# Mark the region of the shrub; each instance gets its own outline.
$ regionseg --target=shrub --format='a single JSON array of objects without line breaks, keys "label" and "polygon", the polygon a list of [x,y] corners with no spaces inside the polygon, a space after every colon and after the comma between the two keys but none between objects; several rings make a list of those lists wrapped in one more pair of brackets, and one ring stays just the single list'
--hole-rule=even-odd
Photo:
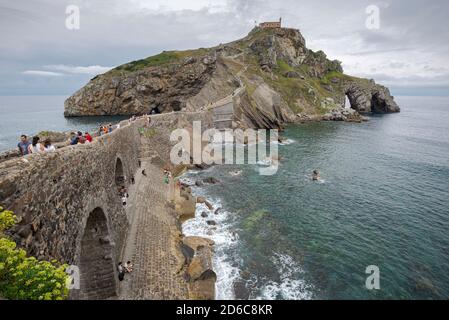
[{"label": "shrub", "polygon": [[68,298],[68,289],[66,285],[69,279],[65,271],[68,266],[54,261],[40,261],[33,257],[27,257],[25,250],[17,248],[16,244],[1,233],[12,226],[16,223],[16,217],[11,211],[7,211],[0,207],[0,295],[7,299],[24,300],[62,300]]},{"label": "shrub", "polygon": [[2,207],[0,207],[0,236],[3,231],[13,226],[16,222],[16,217],[13,213],[13,212],[5,210],[4,211]]}]

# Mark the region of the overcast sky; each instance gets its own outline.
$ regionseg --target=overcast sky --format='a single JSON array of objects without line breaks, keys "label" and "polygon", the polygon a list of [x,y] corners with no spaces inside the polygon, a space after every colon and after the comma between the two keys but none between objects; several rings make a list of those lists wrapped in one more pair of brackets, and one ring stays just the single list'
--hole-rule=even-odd
[{"label": "overcast sky", "polygon": [[[282,15],[284,26],[300,29],[307,42],[308,47],[314,50],[322,50],[332,59],[340,59],[347,74],[372,78],[378,82],[390,86],[394,94],[437,95],[449,95],[449,33],[446,25],[449,20],[449,0],[394,0],[376,1],[354,0],[271,0],[33,0],[0,0],[0,95],[11,95],[56,94],[69,95],[84,85],[90,78],[120,64],[156,54],[164,50],[185,49],[211,46],[235,40],[244,36],[251,30],[255,22],[276,20]],[[69,30],[66,26],[66,7],[74,4],[80,9],[80,29]],[[370,4],[380,8],[379,29],[367,28],[366,22],[370,15],[365,12]]]}]

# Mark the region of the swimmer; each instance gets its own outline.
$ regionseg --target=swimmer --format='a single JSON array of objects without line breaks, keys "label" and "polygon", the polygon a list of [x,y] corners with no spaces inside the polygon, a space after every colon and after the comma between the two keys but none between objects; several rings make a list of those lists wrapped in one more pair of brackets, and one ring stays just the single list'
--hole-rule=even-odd
[{"label": "swimmer", "polygon": [[312,176],[312,180],[315,181],[319,181],[320,179],[319,172],[318,170],[314,170]]},{"label": "swimmer", "polygon": [[230,175],[233,176],[237,176],[241,175],[242,171],[240,170],[236,171],[230,172]]}]

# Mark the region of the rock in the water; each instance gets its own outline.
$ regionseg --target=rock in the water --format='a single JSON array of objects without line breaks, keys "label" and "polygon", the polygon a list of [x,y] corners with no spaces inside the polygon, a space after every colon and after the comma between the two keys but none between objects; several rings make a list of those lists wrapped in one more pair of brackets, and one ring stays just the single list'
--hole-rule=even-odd
[{"label": "rock in the water", "polygon": [[383,86],[376,84],[373,80],[369,81],[363,79],[359,81],[351,81],[346,84],[345,92],[350,102],[352,109],[362,113],[367,113],[371,112],[376,113],[393,113],[400,112],[400,108],[396,103],[390,93],[389,89]]},{"label": "rock in the water", "polygon": [[215,184],[219,183],[219,180],[213,177],[208,177],[202,180],[202,182],[206,184]]},{"label": "rock in the water", "polygon": [[204,185],[204,183],[202,181],[198,180],[195,182],[195,186],[200,187]]},{"label": "rock in the water", "polygon": [[213,210],[213,205],[208,201],[207,201],[205,197],[200,196],[198,197],[197,198],[197,203],[204,204],[206,205],[209,210]]},{"label": "rock in the water", "polygon": [[326,114],[322,117],[322,120],[327,121],[340,121],[353,122],[357,122],[359,123],[363,121],[363,117],[356,111],[353,109],[335,108],[337,109],[334,109],[330,112]]},{"label": "rock in the water", "polygon": [[191,299],[210,300],[215,298],[215,284],[217,277],[216,273],[212,270],[212,254],[210,245],[198,245],[195,254],[186,271],[186,277],[189,282],[189,295]]},{"label": "rock in the water", "polygon": [[207,223],[209,226],[215,226],[217,223],[216,222],[212,220],[208,220]]},{"label": "rock in the water", "polygon": [[181,251],[186,260],[187,263],[191,263],[190,262],[194,256],[195,252],[190,246],[184,243],[181,243]]},{"label": "rock in the water", "polygon": [[235,298],[238,300],[248,300],[250,296],[250,292],[243,281],[236,281],[233,286],[234,290]]},{"label": "rock in the water", "polygon": [[196,251],[203,247],[208,247],[212,248],[215,243],[213,242],[215,241],[206,238],[194,236],[189,236],[191,237],[186,237],[183,239],[183,243],[191,248]]}]

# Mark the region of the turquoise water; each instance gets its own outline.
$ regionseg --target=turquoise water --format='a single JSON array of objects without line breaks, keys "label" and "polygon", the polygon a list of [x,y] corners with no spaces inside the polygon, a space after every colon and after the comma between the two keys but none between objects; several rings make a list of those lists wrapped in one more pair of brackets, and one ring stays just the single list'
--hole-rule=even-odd
[{"label": "turquoise water", "polygon": [[[217,298],[322,299],[449,299],[449,98],[399,97],[398,101],[402,108],[403,113],[371,117],[368,123],[359,124],[337,123],[317,123],[289,126],[284,135],[293,143],[278,147],[283,158],[277,175],[261,177],[253,166],[218,166],[203,172],[187,175],[192,180],[209,176],[216,176],[222,183],[193,190],[198,194],[204,194],[222,209],[218,215],[209,212],[209,219],[217,220],[216,230],[206,224],[199,214],[207,209],[198,207],[197,218],[186,223],[183,232],[212,237],[216,242],[215,268],[218,273]],[[380,290],[367,290],[365,268],[374,264],[380,268]],[[313,169],[319,169],[323,181],[318,183],[311,182],[310,175]],[[240,170],[240,175],[231,174]]]},{"label": "turquoise water", "polygon": [[67,96],[0,96],[0,151],[16,148],[20,135],[25,134],[31,136],[41,131],[45,131],[49,130],[54,131],[91,131],[97,128],[101,124],[112,122],[115,123],[126,118],[114,116],[73,118],[64,118],[63,114],[64,110],[64,102]]},{"label": "turquoise water", "polygon": [[[403,113],[372,117],[368,123],[358,124],[334,123],[319,123],[290,126],[284,134],[292,143],[279,146],[282,159],[278,174],[271,176],[259,176],[257,168],[250,166],[218,166],[204,172],[192,173],[186,177],[195,180],[202,177],[214,176],[221,180],[221,184],[193,189],[196,194],[205,194],[220,210],[218,215],[208,211],[209,217],[205,219],[199,216],[208,209],[199,205],[196,219],[188,221],[183,228],[186,234],[197,234],[213,238],[216,243],[214,267],[218,274],[217,298],[320,299],[449,299],[449,98],[398,97]],[[62,116],[64,96],[40,97],[0,97],[0,150],[14,148],[21,133],[31,134],[44,130],[89,130],[101,123],[119,121],[121,117],[102,117],[66,119]],[[370,265],[377,265],[380,270],[380,291],[370,291],[365,288],[365,268]],[[319,169],[324,182],[312,183],[309,175],[313,169]],[[207,225],[207,219],[217,221],[217,227]]]}]

